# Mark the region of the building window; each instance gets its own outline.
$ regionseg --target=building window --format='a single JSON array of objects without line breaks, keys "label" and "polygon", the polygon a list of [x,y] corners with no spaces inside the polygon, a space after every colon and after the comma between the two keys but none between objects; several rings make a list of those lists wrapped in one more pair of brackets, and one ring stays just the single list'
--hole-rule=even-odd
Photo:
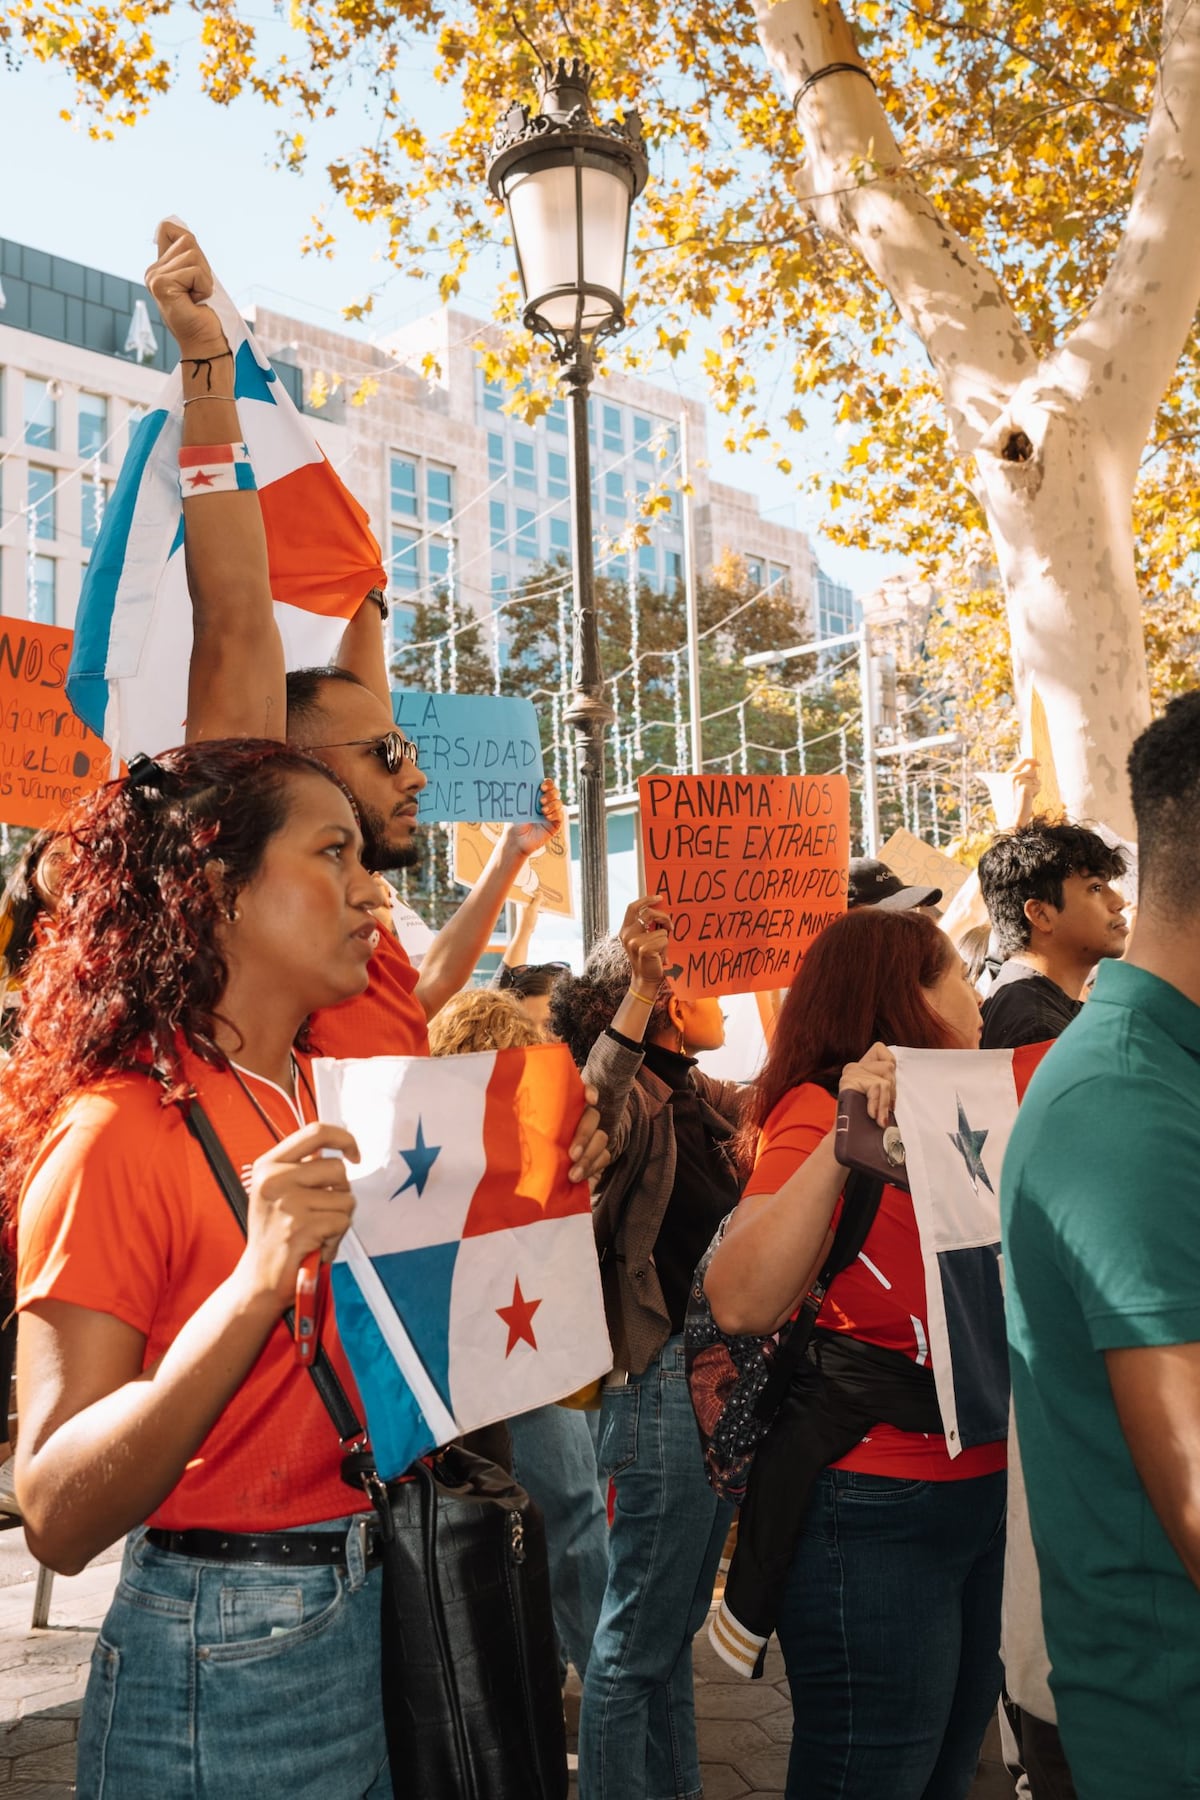
[{"label": "building window", "polygon": [[52,625],[56,622],[56,563],[54,558],[46,555],[36,555],[32,559],[29,600],[29,618],[36,622]]},{"label": "building window", "polygon": [[392,537],[392,561],[389,586],[398,591],[416,591],[420,585],[417,538],[409,533],[393,530]]},{"label": "building window", "polygon": [[452,545],[444,538],[432,538],[428,544],[427,551],[429,580],[443,595],[448,588],[451,569]]},{"label": "building window", "polygon": [[406,604],[400,604],[393,607],[390,616],[393,645],[397,648],[413,640],[415,627],[415,614],[413,608]]},{"label": "building window", "polygon": [[539,554],[535,515],[533,511],[518,507],[515,512],[516,526],[516,555],[525,560],[537,560]]},{"label": "building window", "polygon": [[623,417],[620,407],[605,403],[603,410],[603,436],[605,449],[619,453],[624,449]]},{"label": "building window", "polygon": [[487,437],[489,474],[492,479],[503,478],[506,472],[505,441],[501,434],[489,432]]},{"label": "building window", "polygon": [[605,477],[605,492],[604,509],[606,517],[625,519],[627,515],[627,505],[622,474],[618,471],[609,471]]},{"label": "building window", "polygon": [[571,533],[569,521],[565,519],[551,518],[549,528],[549,535],[550,547],[552,554],[562,553],[569,556],[571,547]]},{"label": "building window", "polygon": [[643,461],[654,461],[654,452],[651,441],[654,433],[653,421],[643,415],[635,414],[633,422],[635,457]]},{"label": "building window", "polygon": [[776,563],[769,563],[769,577],[774,594],[784,596],[790,595],[791,589],[790,571],[787,566]]},{"label": "building window", "polygon": [[502,545],[507,535],[506,512],[505,503],[493,500],[490,504],[490,541],[493,548]]},{"label": "building window", "polygon": [[108,403],[106,397],[81,391],[78,396],[78,453],[81,458],[89,459],[99,456],[104,448],[108,437]]},{"label": "building window", "polygon": [[26,443],[34,447],[53,450],[57,448],[57,402],[52,393],[50,382],[26,375],[24,382],[24,435]]},{"label": "building window", "polygon": [[134,436],[139,425],[146,416],[146,409],[138,404],[129,408],[126,419],[126,434],[127,448],[132,444]]},{"label": "building window", "polygon": [[656,582],[658,573],[657,548],[653,543],[639,546],[638,555],[638,567],[639,575],[647,579],[652,584]]},{"label": "building window", "polygon": [[83,549],[90,550],[95,547],[103,518],[107,498],[105,484],[85,477],[81,484],[81,544]]},{"label": "building window", "polygon": [[503,385],[497,381],[485,381],[483,391],[483,402],[485,411],[492,413],[502,413],[505,397],[505,391]]},{"label": "building window", "polygon": [[414,461],[392,456],[390,464],[390,508],[393,515],[414,518],[418,517],[417,482],[417,469]]},{"label": "building window", "polygon": [[453,509],[453,488],[452,475],[449,470],[431,465],[427,467],[426,480],[427,517],[431,522],[446,522],[451,518]]},{"label": "building window", "polygon": [[684,577],[682,552],[668,551],[666,555],[666,567],[668,584],[675,585],[682,585]]},{"label": "building window", "polygon": [[745,564],[747,579],[751,586],[757,591],[765,586],[764,574],[764,564],[761,559],[754,557],[745,557]]},{"label": "building window", "polygon": [[546,415],[546,421],[549,432],[556,435],[567,435],[567,419],[565,402],[560,398],[552,402]]},{"label": "building window", "polygon": [[27,479],[27,507],[29,526],[29,535],[40,540],[54,540],[57,535],[56,526],[56,497],[54,493],[55,481],[54,471],[29,465]]},{"label": "building window", "polygon": [[514,473],[513,478],[516,487],[531,491],[537,490],[534,444],[518,441],[513,446]]},{"label": "building window", "polygon": [[569,475],[566,454],[549,450],[547,458],[547,489],[550,496],[556,498],[566,498],[569,493]]}]

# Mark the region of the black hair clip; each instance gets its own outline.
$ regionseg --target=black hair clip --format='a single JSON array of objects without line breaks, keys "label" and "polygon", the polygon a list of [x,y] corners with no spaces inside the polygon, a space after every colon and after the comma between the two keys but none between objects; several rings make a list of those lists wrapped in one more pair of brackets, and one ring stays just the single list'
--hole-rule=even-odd
[{"label": "black hair clip", "polygon": [[145,753],[137,753],[129,760],[126,786],[135,802],[142,803],[165,800],[178,791],[178,781],[171,771]]}]

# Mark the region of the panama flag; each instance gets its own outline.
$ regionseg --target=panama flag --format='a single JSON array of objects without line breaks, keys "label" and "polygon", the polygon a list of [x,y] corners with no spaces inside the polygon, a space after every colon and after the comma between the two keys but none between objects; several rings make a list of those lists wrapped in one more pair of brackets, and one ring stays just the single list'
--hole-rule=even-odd
[{"label": "panama flag", "polygon": [[[177,368],[166,382],[157,406],[136,427],[83,580],[66,692],[77,714],[124,759],[140,751],[151,754],[184,741],[192,619],[184,563],[180,465],[183,415],[181,378]],[[266,530],[273,599],[288,669],[323,664],[333,659],[344,626],[372,587],[386,582],[377,545],[364,512],[341,482],[224,290],[218,286],[211,300],[234,356],[235,395],[247,459],[236,455],[233,485],[244,485],[237,468],[254,469]]]},{"label": "panama flag", "polygon": [[1017,1109],[1036,1066],[1050,1046],[1043,1044],[1012,1050],[953,1052],[894,1048],[897,1065],[896,1119],[901,1132],[924,1266],[930,1355],[950,1455],[1008,1435],[1009,1379],[1003,1304],[999,1205],[1000,1173]]},{"label": "panama flag", "polygon": [[391,1479],[433,1448],[469,1430],[564,1397],[610,1370],[612,1355],[604,1315],[587,1184],[568,1181],[568,1149],[584,1105],[580,1077],[563,1045],[439,1058],[317,1059],[314,1069],[319,1115],[352,1131],[362,1155],[349,1166],[357,1209],[331,1270],[338,1329],[361,1393],[377,1465]]}]

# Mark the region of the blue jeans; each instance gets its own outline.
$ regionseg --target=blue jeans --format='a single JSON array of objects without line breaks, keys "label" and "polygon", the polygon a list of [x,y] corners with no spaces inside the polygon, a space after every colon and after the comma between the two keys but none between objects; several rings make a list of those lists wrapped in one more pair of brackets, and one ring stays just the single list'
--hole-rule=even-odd
[{"label": "blue jeans", "polygon": [[777,1626],[793,1700],[794,1730],[785,1796],[793,1800],[965,1800],[973,1781],[983,1738],[1001,1688],[1000,1609],[1004,1551],[1006,1476],[1002,1473],[955,1481],[906,1480],[828,1469],[822,1473],[806,1515],[803,1538],[784,1587]]},{"label": "blue jeans", "polygon": [[685,1376],[682,1335],[671,1338],[643,1375],[604,1391],[597,1458],[601,1477],[614,1479],[616,1502],[610,1537],[608,1583],[583,1693],[579,1738],[579,1789],[581,1800],[691,1800],[702,1792],[694,1722],[692,1639],[705,1620],[733,1508],[717,1499],[707,1482]]},{"label": "blue jeans", "polygon": [[510,1419],[514,1474],[543,1513],[547,1539],[553,1615],[560,1645],[582,1679],[585,1675],[605,1589],[608,1569],[607,1519],[597,1471],[595,1448],[586,1413],[551,1404]]},{"label": "blue jeans", "polygon": [[[79,1735],[77,1794],[81,1800],[222,1800],[281,1794],[292,1800],[391,1800],[380,1686],[381,1569],[365,1574],[356,1530],[348,1530],[348,1566],[287,1567],[202,1561],[154,1549],[139,1528],[127,1541],[119,1584],[94,1649]],[[349,1519],[323,1522],[323,1533],[351,1525]]]}]

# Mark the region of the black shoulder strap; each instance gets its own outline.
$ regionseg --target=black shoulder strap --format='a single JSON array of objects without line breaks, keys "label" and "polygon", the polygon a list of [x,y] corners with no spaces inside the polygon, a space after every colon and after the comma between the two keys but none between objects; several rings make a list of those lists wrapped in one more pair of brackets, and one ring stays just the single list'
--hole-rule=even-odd
[{"label": "black shoulder strap", "polygon": [[804,1356],[818,1314],[832,1280],[858,1257],[876,1216],[883,1193],[883,1181],[857,1170],[850,1172],[843,1191],[842,1210],[829,1255],[786,1336],[782,1339],[754,1408],[757,1418],[770,1418],[777,1411]]},{"label": "black shoulder strap", "polygon": [[[198,1098],[194,1096],[184,1104],[186,1125],[200,1145],[216,1181],[245,1235],[247,1229],[248,1210],[245,1190],[212,1123]],[[310,1372],[318,1392],[330,1415],[342,1443],[346,1444],[363,1437],[364,1429],[324,1348],[319,1345]],[[294,1311],[290,1308],[283,1314],[283,1321],[290,1335],[294,1328]]]}]

